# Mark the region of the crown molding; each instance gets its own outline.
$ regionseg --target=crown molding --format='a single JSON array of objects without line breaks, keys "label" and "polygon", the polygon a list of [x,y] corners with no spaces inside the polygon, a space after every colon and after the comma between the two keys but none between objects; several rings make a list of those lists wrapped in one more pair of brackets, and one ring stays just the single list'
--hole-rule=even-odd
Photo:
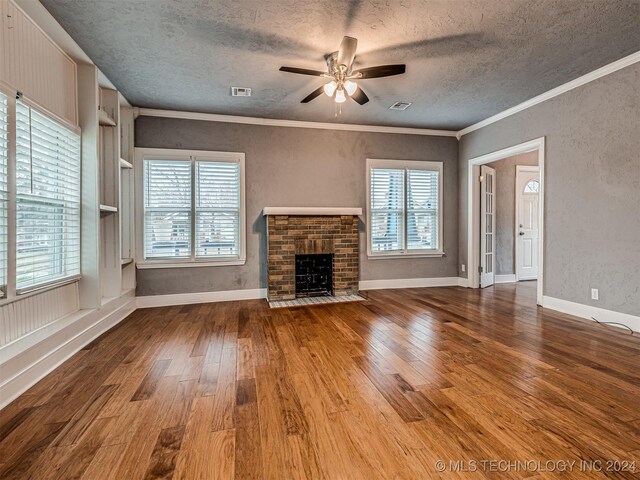
[{"label": "crown molding", "polygon": [[459,131],[456,136],[458,139],[467,134],[510,116],[567,92],[634,64],[640,62],[640,51],[638,51],[566,83],[499,113]]},{"label": "crown molding", "polygon": [[388,133],[433,136],[456,137],[456,131],[400,127],[365,125],[356,124],[328,123],[277,119],[216,114],[143,108],[138,108],[135,112],[136,116],[148,116],[218,122],[271,126],[333,130],[366,132],[379,133]]}]

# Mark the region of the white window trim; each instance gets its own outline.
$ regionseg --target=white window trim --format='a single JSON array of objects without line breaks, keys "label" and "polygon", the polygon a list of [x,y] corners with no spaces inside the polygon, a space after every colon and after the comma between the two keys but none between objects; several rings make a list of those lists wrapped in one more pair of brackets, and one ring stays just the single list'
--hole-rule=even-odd
[{"label": "white window trim", "polygon": [[[240,152],[223,152],[195,150],[145,148],[135,148],[135,159],[134,170],[136,187],[135,192],[136,203],[135,214],[136,225],[144,226],[144,159],[151,156],[155,160],[177,160],[192,161],[196,159],[205,161],[228,162],[237,162],[240,166],[240,182],[239,253],[238,257],[224,257],[215,260],[209,259],[172,259],[174,258],[148,260],[144,258],[144,228],[136,228],[136,268],[141,269],[184,268],[194,267],[244,265],[246,261],[246,205],[245,182],[245,154]],[[192,177],[192,195],[196,195],[193,191],[193,183],[196,179]],[[192,212],[192,222],[195,221],[195,212]],[[192,227],[192,235],[196,234]]]},{"label": "white window trim", "polygon": [[[372,260],[379,259],[418,258],[441,257],[446,255],[443,249],[444,242],[443,215],[443,162],[429,161],[401,160],[366,158],[366,207],[367,257]],[[381,168],[415,170],[430,170],[439,172],[438,178],[439,182],[438,189],[438,249],[434,250],[403,250],[387,252],[372,252],[371,247],[371,199],[370,195],[371,183],[371,168]],[[404,223],[406,226],[406,191],[405,194],[405,216]],[[403,241],[406,245],[406,230],[403,234]]]}]

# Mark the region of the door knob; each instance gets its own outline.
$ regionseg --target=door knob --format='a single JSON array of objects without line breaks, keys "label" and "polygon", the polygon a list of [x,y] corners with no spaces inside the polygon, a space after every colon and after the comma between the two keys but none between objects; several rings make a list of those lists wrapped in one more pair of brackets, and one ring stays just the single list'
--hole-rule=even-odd
[{"label": "door knob", "polygon": [[524,232],[520,231],[519,234],[521,236],[525,235],[524,234]]}]

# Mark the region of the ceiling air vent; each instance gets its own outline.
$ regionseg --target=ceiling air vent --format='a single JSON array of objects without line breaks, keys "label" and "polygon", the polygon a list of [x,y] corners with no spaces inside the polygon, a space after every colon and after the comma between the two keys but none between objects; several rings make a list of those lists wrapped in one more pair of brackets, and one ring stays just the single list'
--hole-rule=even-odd
[{"label": "ceiling air vent", "polygon": [[389,107],[389,109],[394,110],[405,110],[411,106],[413,104],[410,102],[397,102],[395,103]]},{"label": "ceiling air vent", "polygon": [[250,97],[251,95],[251,88],[243,87],[231,87],[231,93],[233,97]]}]

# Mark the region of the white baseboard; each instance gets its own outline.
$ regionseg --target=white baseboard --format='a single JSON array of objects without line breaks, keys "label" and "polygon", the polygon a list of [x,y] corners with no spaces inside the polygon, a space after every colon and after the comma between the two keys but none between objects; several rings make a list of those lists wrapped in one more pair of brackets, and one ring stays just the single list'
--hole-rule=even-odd
[{"label": "white baseboard", "polygon": [[543,307],[591,320],[594,318],[601,322],[616,322],[627,326],[636,332],[640,332],[640,317],[632,315],[614,311],[568,301],[548,296],[543,296]]},{"label": "white baseboard", "polygon": [[458,286],[466,288],[469,288],[469,279],[467,278],[459,277],[458,280]]},{"label": "white baseboard", "polygon": [[516,280],[516,275],[514,274],[505,274],[501,275],[495,275],[495,282],[496,284],[503,283],[514,283],[518,280]]},{"label": "white baseboard", "polygon": [[250,289],[193,293],[145,296],[137,297],[136,302],[137,308],[144,308],[204,303],[227,301],[261,299],[267,297],[267,289],[262,288],[260,289]]},{"label": "white baseboard", "polygon": [[437,287],[446,286],[466,286],[466,279],[455,277],[440,277],[436,278],[420,278],[400,279],[368,280],[360,281],[359,286],[360,290],[391,289],[406,288]]},{"label": "white baseboard", "polygon": [[[70,316],[74,321],[68,322],[69,318],[65,317],[54,323],[60,322],[61,328],[37,342],[24,343],[25,348],[19,351],[12,344],[5,346],[11,348],[2,351],[0,367],[0,410],[39,381],[93,340],[120,322],[135,310],[135,298],[132,290],[130,294],[120,297],[104,305],[100,309],[76,312]],[[33,335],[38,335],[37,330]]]}]

